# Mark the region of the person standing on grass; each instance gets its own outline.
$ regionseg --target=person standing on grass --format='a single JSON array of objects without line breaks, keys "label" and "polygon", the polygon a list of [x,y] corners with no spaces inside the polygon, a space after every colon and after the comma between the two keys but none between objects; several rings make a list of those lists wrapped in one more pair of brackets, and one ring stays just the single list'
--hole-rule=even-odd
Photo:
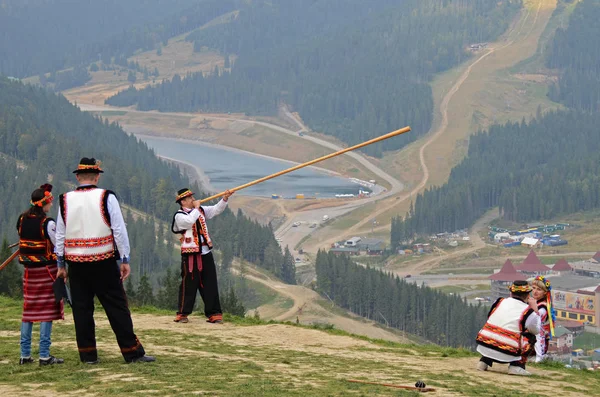
[{"label": "person standing on grass", "polygon": [[[94,297],[97,296],[105,311],[126,363],[155,361],[154,357],[145,355],[145,350],[135,334],[123,283],[130,273],[129,255],[130,249],[127,230],[118,201],[114,193],[96,186],[103,171],[96,159],[83,157],[74,172],[79,185],[76,190],[61,195],[59,199],[59,208],[56,233],[56,249],[59,277],[67,278],[67,264],[71,290],[73,314],[80,360],[88,364],[98,364],[98,355],[96,344],[94,314]],[[120,254],[120,258],[115,257],[115,246]],[[117,259],[121,259],[121,264],[117,265]]]},{"label": "person standing on grass", "polygon": [[197,291],[199,291],[204,303],[207,322],[214,323],[222,323],[223,320],[219,297],[216,268],[211,250],[213,246],[206,224],[206,219],[210,219],[222,213],[226,207],[228,199],[234,193],[228,190],[216,205],[201,207],[199,201],[194,200],[194,194],[189,188],[179,189],[175,201],[180,205],[180,209],[174,214],[172,224],[172,232],[180,235],[182,261],[181,266],[181,284],[179,290],[178,312],[174,321],[180,323],[187,323],[194,306]]},{"label": "person standing on grass", "polygon": [[481,371],[486,371],[495,363],[509,363],[508,375],[532,375],[525,368],[527,357],[533,352],[535,335],[539,334],[540,318],[538,314],[538,303],[530,295],[532,288],[525,280],[516,280],[509,288],[512,295],[508,298],[499,298],[491,307],[486,324],[479,332],[476,339],[478,345],[477,350],[482,356],[476,367]]},{"label": "person standing on grass", "polygon": [[58,364],[62,364],[64,360],[50,355],[51,335],[53,320],[64,320],[64,309],[62,300],[57,304],[53,290],[53,283],[57,276],[57,260],[54,250],[56,225],[54,219],[47,217],[53,203],[52,185],[45,184],[31,193],[30,208],[21,214],[16,225],[19,236],[19,253],[18,260],[24,266],[23,285],[23,308],[20,345],[21,349],[20,365],[34,363],[31,353],[32,331],[34,322],[40,322],[39,357],[39,366]]}]

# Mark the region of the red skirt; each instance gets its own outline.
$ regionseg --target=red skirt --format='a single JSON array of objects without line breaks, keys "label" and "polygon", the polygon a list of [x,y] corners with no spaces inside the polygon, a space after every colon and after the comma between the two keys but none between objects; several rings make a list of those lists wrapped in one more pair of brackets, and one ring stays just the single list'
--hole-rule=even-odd
[{"label": "red skirt", "polygon": [[52,286],[57,274],[57,265],[53,264],[46,267],[25,267],[23,281],[23,292],[24,298],[22,322],[43,322],[64,319],[63,301],[56,303]]}]

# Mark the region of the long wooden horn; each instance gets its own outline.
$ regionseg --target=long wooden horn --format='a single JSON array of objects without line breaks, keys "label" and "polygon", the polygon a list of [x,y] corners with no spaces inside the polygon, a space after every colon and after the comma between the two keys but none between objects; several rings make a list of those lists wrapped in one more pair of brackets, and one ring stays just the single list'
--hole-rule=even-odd
[{"label": "long wooden horn", "polygon": [[0,270],[1,270],[5,267],[17,257],[19,253],[19,250],[17,250],[13,253],[12,253],[10,257],[3,262],[0,266]]},{"label": "long wooden horn", "polygon": [[[341,150],[321,157],[295,166],[287,169],[258,179],[228,190],[234,192],[257,184],[291,172],[314,164],[350,151],[352,151],[377,142],[411,131],[411,128],[408,126],[403,128],[364,142]],[[222,192],[212,196],[199,200],[201,204],[222,196],[227,192]]]}]

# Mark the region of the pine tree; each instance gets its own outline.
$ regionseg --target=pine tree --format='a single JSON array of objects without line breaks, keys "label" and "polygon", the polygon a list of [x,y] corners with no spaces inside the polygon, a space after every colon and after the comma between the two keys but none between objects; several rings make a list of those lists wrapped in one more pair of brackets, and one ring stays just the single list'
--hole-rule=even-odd
[{"label": "pine tree", "polygon": [[142,306],[154,305],[154,298],[153,291],[146,273],[144,273],[140,279],[137,289],[136,293],[138,300],[138,305]]},{"label": "pine tree", "polygon": [[135,306],[138,304],[137,297],[136,289],[135,289],[132,276],[129,276],[127,280],[125,285],[125,289],[129,305]]},{"label": "pine tree", "polygon": [[221,301],[221,304],[223,311],[237,316],[244,317],[246,311],[241,301],[236,296],[234,288],[230,287],[228,291],[225,295]]},{"label": "pine tree", "polygon": [[[4,269],[0,270],[0,294],[1,294],[13,297],[18,297],[22,296],[22,277],[18,262],[13,259]],[[6,238],[3,238],[2,247],[0,250],[0,263],[9,258],[12,253]]]},{"label": "pine tree", "polygon": [[156,297],[155,302],[155,306],[166,309],[175,310],[178,308],[178,293],[180,282],[179,277],[176,271],[172,271],[168,268],[165,275],[162,279],[160,283],[161,287]]},{"label": "pine tree", "polygon": [[232,245],[228,242],[223,245],[221,252],[222,252],[221,259],[221,263],[219,275],[219,285],[226,287],[222,289],[225,290],[231,286],[232,282],[231,266],[233,261],[234,256],[233,251]]},{"label": "pine tree", "polygon": [[287,245],[286,246],[283,259],[281,274],[281,279],[288,284],[296,284],[296,268],[294,259]]},{"label": "pine tree", "polygon": [[137,79],[136,72],[132,70],[131,69],[128,73],[128,77],[127,79],[131,84],[135,83]]}]

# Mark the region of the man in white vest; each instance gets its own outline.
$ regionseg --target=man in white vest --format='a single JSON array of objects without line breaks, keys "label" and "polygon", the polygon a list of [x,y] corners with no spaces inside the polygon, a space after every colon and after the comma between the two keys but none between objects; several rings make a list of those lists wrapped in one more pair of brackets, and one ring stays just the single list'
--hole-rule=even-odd
[{"label": "man in white vest", "polygon": [[517,280],[509,288],[512,294],[508,299],[500,298],[493,304],[489,313],[487,322],[479,332],[476,340],[478,344],[477,350],[482,356],[477,366],[477,370],[486,371],[495,363],[509,363],[508,374],[515,375],[532,375],[525,368],[527,358],[531,353],[535,344],[535,335],[539,333],[540,324],[540,318],[537,313],[538,307],[536,300],[530,297],[532,287],[525,281]]},{"label": "man in white vest", "polygon": [[[100,167],[100,163],[93,158],[82,158],[75,172],[79,185],[76,190],[60,195],[56,232],[56,242],[55,251],[57,255],[58,277],[67,278],[66,262],[68,269],[77,342],[81,362],[89,364],[98,364],[98,356],[96,345],[94,317],[94,296],[97,296],[105,311],[126,363],[155,361],[154,357],[145,355],[144,349],[134,332],[123,283],[130,273],[129,257],[130,249],[126,226],[115,194],[109,190],[101,189],[96,186],[103,171]],[[115,246],[120,254],[119,258],[115,256]],[[121,260],[121,265],[117,264],[117,259]]]},{"label": "man in white vest", "polygon": [[192,312],[196,297],[197,291],[199,291],[204,303],[206,320],[211,323],[222,323],[222,313],[219,296],[216,268],[211,250],[213,246],[206,224],[206,220],[222,213],[226,207],[229,198],[234,192],[226,191],[221,200],[214,206],[200,206],[199,202],[194,199],[194,194],[189,188],[179,189],[175,201],[180,205],[180,209],[173,215],[172,232],[180,235],[182,261],[181,266],[181,284],[179,290],[178,312],[174,321],[180,323],[188,323],[188,317]]}]

